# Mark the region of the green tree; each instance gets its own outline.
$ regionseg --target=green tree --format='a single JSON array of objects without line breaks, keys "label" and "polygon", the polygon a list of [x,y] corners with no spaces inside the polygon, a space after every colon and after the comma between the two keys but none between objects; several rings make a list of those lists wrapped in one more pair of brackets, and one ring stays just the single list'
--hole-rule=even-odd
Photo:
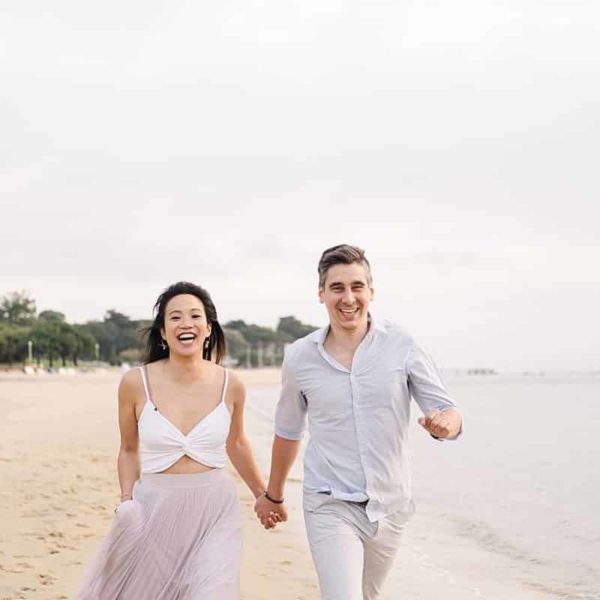
[{"label": "green tree", "polygon": [[293,316],[286,316],[279,319],[277,330],[281,337],[282,341],[290,342],[300,338],[314,331],[319,328],[314,326],[305,324],[300,321]]},{"label": "green tree", "polygon": [[253,347],[260,342],[264,344],[270,342],[277,342],[277,334],[273,329],[255,324],[247,324],[242,320],[236,320],[225,323],[224,328],[231,330],[236,330],[240,332],[249,344],[250,343]]},{"label": "green tree", "polygon": [[58,333],[58,341],[59,355],[64,367],[67,363],[67,359],[72,357],[77,347],[77,337],[72,325],[63,322],[59,324]]},{"label": "green tree", "polygon": [[88,329],[99,343],[100,353],[100,358],[112,364],[118,364],[120,361],[119,356],[122,351],[132,349],[138,349],[140,345],[140,335],[138,322],[132,320],[127,316],[112,309],[106,313],[103,321],[91,321],[86,324]]},{"label": "green tree", "polygon": [[29,327],[22,325],[18,325],[11,322],[0,322],[0,363],[7,363],[9,364],[23,362],[26,360],[28,353],[27,341],[30,339],[31,331]]},{"label": "green tree", "polygon": [[50,368],[54,366],[54,360],[61,355],[61,322],[54,320],[37,319],[31,330],[31,337],[34,343],[34,353],[39,365],[41,358],[47,357]]},{"label": "green tree", "polygon": [[38,318],[45,321],[62,323],[65,322],[65,315],[61,312],[56,311],[52,310],[44,310],[39,313]]},{"label": "green tree", "polygon": [[71,357],[75,366],[78,366],[79,359],[82,358],[90,359],[94,358],[96,340],[86,325],[82,325],[72,325],[73,333],[75,337],[75,344],[73,348]]},{"label": "green tree", "polygon": [[223,329],[226,340],[228,356],[238,363],[236,364],[245,365],[247,353],[250,346],[248,342],[239,330],[224,327]]},{"label": "green tree", "polygon": [[35,318],[36,312],[36,307],[35,300],[25,291],[13,291],[0,299],[0,321],[6,321],[14,324],[23,325],[30,325]]}]

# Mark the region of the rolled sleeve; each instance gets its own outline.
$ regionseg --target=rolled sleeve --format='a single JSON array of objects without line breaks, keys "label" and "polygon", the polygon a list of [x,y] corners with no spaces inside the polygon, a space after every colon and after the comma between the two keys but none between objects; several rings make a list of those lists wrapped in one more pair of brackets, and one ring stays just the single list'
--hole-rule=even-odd
[{"label": "rolled sleeve", "polygon": [[296,382],[296,378],[290,365],[290,360],[286,357],[282,366],[282,385],[280,397],[276,408],[275,417],[275,434],[282,438],[292,440],[302,440],[306,428],[307,416],[307,406],[306,401]]},{"label": "rolled sleeve", "polygon": [[415,344],[410,353],[407,360],[407,366],[408,384],[410,392],[412,396],[424,414],[436,409],[442,411],[450,408],[456,408],[456,404],[447,392],[445,385],[437,368],[432,360],[424,350]]}]

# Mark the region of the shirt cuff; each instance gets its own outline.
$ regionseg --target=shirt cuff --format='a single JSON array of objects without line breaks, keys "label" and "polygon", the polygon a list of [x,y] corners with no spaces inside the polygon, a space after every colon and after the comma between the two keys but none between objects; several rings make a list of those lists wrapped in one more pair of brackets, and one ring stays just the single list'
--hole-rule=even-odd
[{"label": "shirt cuff", "polygon": [[283,430],[277,427],[275,429],[275,435],[281,438],[289,440],[298,441],[302,440],[304,436],[304,431],[296,432],[289,431]]}]

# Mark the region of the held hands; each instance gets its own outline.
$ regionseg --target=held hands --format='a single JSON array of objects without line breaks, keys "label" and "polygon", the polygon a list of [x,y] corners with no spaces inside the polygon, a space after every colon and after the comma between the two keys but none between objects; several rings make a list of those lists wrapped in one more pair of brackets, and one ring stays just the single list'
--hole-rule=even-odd
[{"label": "held hands", "polygon": [[425,416],[418,419],[419,424],[433,436],[442,439],[453,439],[460,433],[462,425],[462,418],[460,414],[457,410],[451,408],[443,411],[435,410],[428,412]]},{"label": "held hands", "polygon": [[258,518],[266,529],[270,529],[275,527],[277,523],[287,521],[287,509],[283,503],[275,503],[271,501],[263,494],[256,499],[254,510]]}]

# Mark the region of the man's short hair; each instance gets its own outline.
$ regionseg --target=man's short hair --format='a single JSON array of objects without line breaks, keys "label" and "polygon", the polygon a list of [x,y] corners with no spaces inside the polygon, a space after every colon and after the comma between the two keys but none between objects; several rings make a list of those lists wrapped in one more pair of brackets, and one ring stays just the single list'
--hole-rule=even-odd
[{"label": "man's short hair", "polygon": [[330,268],[338,264],[346,264],[348,265],[356,263],[364,266],[367,277],[368,284],[372,285],[372,278],[370,265],[365,255],[364,249],[346,244],[341,244],[326,249],[322,254],[318,264],[319,284],[319,288],[323,288],[325,284],[326,274]]}]

